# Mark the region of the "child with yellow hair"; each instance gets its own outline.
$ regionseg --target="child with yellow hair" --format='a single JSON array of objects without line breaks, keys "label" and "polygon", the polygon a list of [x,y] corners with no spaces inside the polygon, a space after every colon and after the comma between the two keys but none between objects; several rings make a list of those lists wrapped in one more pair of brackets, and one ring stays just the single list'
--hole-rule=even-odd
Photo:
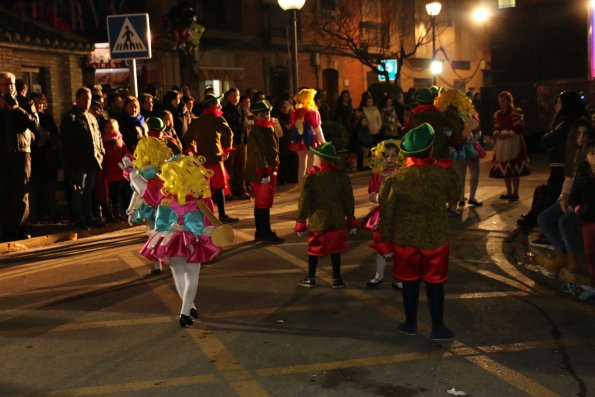
[{"label": "child with yellow hair", "polygon": [[[399,147],[400,141],[391,139],[382,141],[375,147],[371,149],[371,156],[367,161],[368,167],[372,169],[373,174],[370,180],[368,189],[370,201],[377,204],[364,219],[363,224],[364,228],[373,232],[373,243],[369,246],[376,251],[376,272],[374,277],[367,282],[366,286],[373,289],[383,282],[386,263],[386,259],[392,257],[393,254],[392,243],[388,242],[383,243],[380,237],[379,226],[380,218],[379,216],[378,197],[382,183],[386,177],[392,174],[402,162],[403,158],[399,156]],[[402,289],[402,283],[393,280],[392,285],[394,289]]]},{"label": "child with yellow hair", "polygon": [[[145,190],[145,194],[153,194],[161,189],[162,182],[157,178],[157,174],[160,170],[162,165],[165,161],[173,156],[172,152],[164,141],[151,137],[143,137],[138,143],[134,152],[134,159],[133,168],[131,168],[129,179],[133,190],[133,194],[127,212],[129,225],[135,222],[146,222],[147,226],[147,233],[150,234],[155,226],[155,217],[156,205],[149,204],[143,197],[143,193],[140,186],[146,184],[151,188]],[[162,267],[159,261],[154,261],[154,268],[150,274],[160,275],[162,271]],[[132,166],[132,164],[126,163],[128,167]],[[147,200],[150,202],[155,202],[155,200]]]},{"label": "child with yellow hair", "polygon": [[290,116],[290,126],[292,130],[292,139],[288,149],[295,151],[298,156],[298,186],[302,186],[302,181],[307,170],[313,167],[313,156],[310,152],[310,148],[315,148],[326,142],[324,136],[321,126],[321,117],[314,100],[317,90],[304,88],[294,97],[295,103],[295,109]]},{"label": "child with yellow hair", "polygon": [[201,157],[197,158],[182,155],[164,163],[158,177],[163,182],[157,207],[154,230],[140,252],[144,257],[170,265],[176,289],[182,301],[179,322],[181,327],[191,326],[199,315],[194,305],[201,263],[210,261],[220,255],[221,248],[213,244],[211,237],[213,226],[200,208],[204,206],[203,199],[210,202],[211,192],[209,186],[209,178],[213,175],[213,171],[207,169],[203,166],[205,159]]}]

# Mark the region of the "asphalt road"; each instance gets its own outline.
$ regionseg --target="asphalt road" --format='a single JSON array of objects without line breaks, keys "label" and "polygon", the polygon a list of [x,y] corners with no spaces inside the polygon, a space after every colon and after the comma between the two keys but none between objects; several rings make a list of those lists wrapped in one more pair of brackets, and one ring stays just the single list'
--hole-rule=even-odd
[{"label": "asphalt road", "polygon": [[[439,344],[429,339],[430,325],[423,287],[419,313],[420,331],[414,338],[396,332],[397,323],[403,319],[401,296],[386,282],[376,289],[365,289],[365,282],[374,275],[374,254],[368,246],[371,235],[365,231],[350,240],[351,249],[342,258],[346,290],[332,290],[329,258],[319,261],[319,285],[311,290],[296,285],[307,269],[306,242],[292,233],[297,195],[282,187],[272,212],[274,227],[287,243],[275,246],[253,243],[252,205],[248,200],[228,203],[228,214],[242,218],[236,229],[237,241],[216,263],[202,267],[196,302],[201,320],[192,328],[180,329],[177,320],[180,304],[169,270],[159,277],[149,276],[150,266],[137,252],[145,237],[142,226],[0,257],[0,396],[450,396],[463,391],[468,396],[595,396],[593,357],[595,350],[595,306],[578,302],[533,280],[505,256],[507,240],[518,216],[529,208],[534,187],[544,179],[544,165],[534,164],[534,175],[522,179],[520,203],[499,201],[503,182],[482,177],[478,197],[485,205],[477,209],[465,208],[462,219],[452,219],[450,279],[446,286],[446,324],[457,333],[454,343]],[[363,217],[371,207],[367,197],[368,175],[358,175],[353,180],[358,216]],[[487,176],[486,164],[482,166],[482,176]]]}]

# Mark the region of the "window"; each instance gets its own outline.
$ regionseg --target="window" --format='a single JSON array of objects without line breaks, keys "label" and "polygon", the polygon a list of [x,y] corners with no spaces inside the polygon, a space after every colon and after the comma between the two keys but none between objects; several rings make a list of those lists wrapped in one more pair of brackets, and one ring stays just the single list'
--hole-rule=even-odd
[{"label": "window", "polygon": [[362,41],[370,47],[377,48],[384,48],[388,47],[389,43],[390,36],[390,29],[388,25],[379,23],[371,22],[361,22],[359,27],[362,39]]},{"label": "window", "polygon": [[22,72],[22,78],[29,88],[28,94],[36,92],[45,92],[45,87],[44,72],[42,68],[24,66],[21,68]]},{"label": "window", "polygon": [[516,6],[516,0],[498,0],[498,4],[499,8],[511,8]]}]

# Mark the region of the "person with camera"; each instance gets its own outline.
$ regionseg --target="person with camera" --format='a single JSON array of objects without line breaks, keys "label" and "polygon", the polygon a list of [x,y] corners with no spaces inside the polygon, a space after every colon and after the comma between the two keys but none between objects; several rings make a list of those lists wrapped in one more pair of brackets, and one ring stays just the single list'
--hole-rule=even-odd
[{"label": "person with camera", "polygon": [[30,112],[20,107],[16,98],[15,75],[9,72],[0,72],[0,166],[5,175],[4,186],[0,194],[0,239],[5,241],[30,238],[29,225],[29,199],[27,186],[31,175],[31,144],[35,137],[35,133],[40,123],[33,105]]}]

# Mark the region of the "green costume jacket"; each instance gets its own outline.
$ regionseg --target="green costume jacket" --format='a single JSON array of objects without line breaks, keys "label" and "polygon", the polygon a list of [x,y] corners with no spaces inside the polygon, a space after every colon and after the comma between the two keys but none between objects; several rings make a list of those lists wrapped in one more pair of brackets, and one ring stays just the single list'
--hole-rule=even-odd
[{"label": "green costume jacket", "polygon": [[252,128],[248,139],[246,168],[244,174],[245,179],[252,182],[260,182],[263,174],[270,174],[277,169],[279,162],[279,149],[278,138],[273,128],[255,125]]},{"label": "green costume jacket", "polygon": [[190,148],[194,142],[196,146],[197,154],[206,158],[206,163],[213,164],[222,160],[223,153],[229,150],[232,146],[233,133],[226,120],[222,116],[217,117],[210,114],[203,114],[192,121],[186,133],[183,137],[184,148]]},{"label": "green costume jacket", "polygon": [[343,229],[357,225],[354,215],[354,197],[350,179],[346,173],[338,170],[334,165],[324,163],[319,166],[315,166],[307,172],[298,205],[297,224],[304,224],[308,219],[308,232],[321,232],[330,230]]},{"label": "green costume jacket", "polygon": [[[380,229],[382,241],[391,241],[396,245],[426,249],[432,249],[448,242],[448,215],[446,209],[446,203],[451,200],[457,200],[459,196],[458,177],[453,169],[431,164],[435,161],[431,158],[421,159],[406,158],[405,165],[386,178],[381,188],[379,198]],[[425,165],[411,166],[412,160],[420,162],[425,161]]]}]

